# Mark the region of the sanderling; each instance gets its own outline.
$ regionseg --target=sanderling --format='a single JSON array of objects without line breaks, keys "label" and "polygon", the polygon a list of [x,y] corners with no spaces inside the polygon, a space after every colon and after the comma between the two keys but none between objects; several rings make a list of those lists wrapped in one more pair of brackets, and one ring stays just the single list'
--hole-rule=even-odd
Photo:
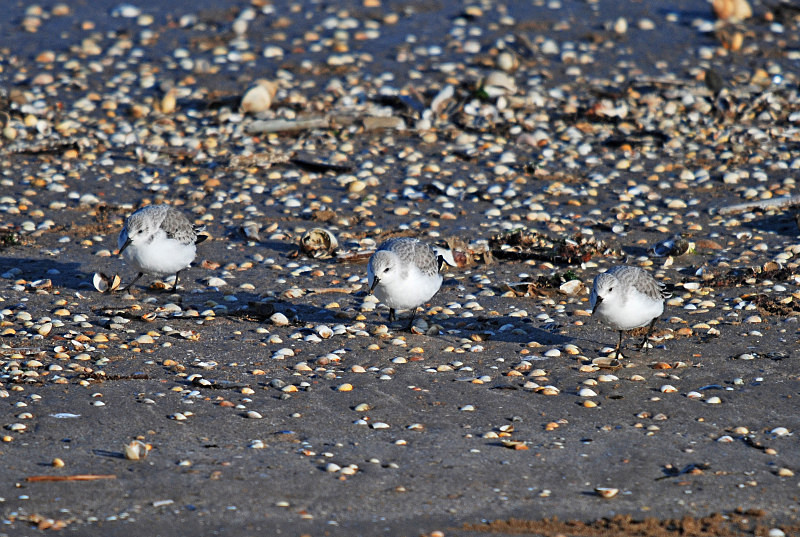
[{"label": "sanderling", "polygon": [[118,238],[119,254],[124,254],[125,258],[140,272],[123,290],[128,290],[145,272],[161,276],[176,274],[173,290],[177,289],[179,273],[191,264],[196,254],[196,245],[205,240],[208,236],[196,234],[201,229],[193,226],[183,213],[169,205],[151,205],[140,208],[128,217]]},{"label": "sanderling", "polygon": [[439,272],[443,262],[455,266],[451,252],[434,248],[415,238],[395,238],[382,243],[370,258],[368,265],[368,279],[371,291],[383,303],[389,307],[389,321],[395,321],[395,309],[411,309],[411,318],[407,329],[412,328],[417,307],[431,299],[441,287],[443,279]]},{"label": "sanderling", "polygon": [[613,267],[595,277],[590,297],[590,303],[592,307],[592,314],[597,316],[601,321],[619,332],[619,340],[614,354],[619,357],[622,344],[623,332],[650,324],[641,346],[647,351],[648,338],[657,319],[664,312],[664,300],[672,295],[664,290],[664,284],[657,281],[646,271],[638,267],[621,265]]}]

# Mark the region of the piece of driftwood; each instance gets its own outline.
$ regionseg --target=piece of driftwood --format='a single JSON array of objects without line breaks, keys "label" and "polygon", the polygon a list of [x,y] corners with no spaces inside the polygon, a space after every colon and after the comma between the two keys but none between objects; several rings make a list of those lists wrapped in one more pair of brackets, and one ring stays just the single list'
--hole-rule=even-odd
[{"label": "piece of driftwood", "polygon": [[776,198],[761,200],[726,206],[719,209],[718,213],[722,215],[739,213],[756,209],[763,210],[769,208],[783,209],[789,207],[800,205],[800,195]]},{"label": "piece of driftwood", "polygon": [[52,475],[40,475],[30,476],[26,478],[26,481],[31,482],[49,482],[72,481],[89,481],[107,479],[116,479],[117,475],[87,474],[79,474],[77,475],[60,476]]}]

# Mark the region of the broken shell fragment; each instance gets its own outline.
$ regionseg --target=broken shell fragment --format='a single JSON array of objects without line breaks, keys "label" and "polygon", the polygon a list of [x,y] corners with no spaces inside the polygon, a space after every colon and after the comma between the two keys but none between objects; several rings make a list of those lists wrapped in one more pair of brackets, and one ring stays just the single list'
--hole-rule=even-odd
[{"label": "broken shell fragment", "polygon": [[264,79],[260,79],[255,82],[255,84],[246,91],[242,98],[240,108],[243,113],[258,113],[263,112],[269,109],[276,94],[278,87],[276,82]]},{"label": "broken shell fragment", "polygon": [[300,241],[300,245],[303,252],[310,257],[315,258],[330,257],[338,247],[338,241],[333,233],[323,228],[313,228],[302,236]]},{"label": "broken shell fragment", "polygon": [[507,440],[502,440],[501,442],[504,447],[515,450],[528,450],[529,448],[525,441]]},{"label": "broken shell fragment", "polygon": [[752,9],[747,0],[714,0],[712,4],[712,9],[717,18],[721,20],[733,22],[746,20],[752,16]]},{"label": "broken shell fragment", "polygon": [[559,290],[562,293],[569,296],[573,296],[578,294],[584,287],[582,282],[578,279],[574,279],[566,282],[560,285]]},{"label": "broken shell fragment", "polygon": [[121,278],[115,274],[112,278],[102,273],[98,272],[93,274],[93,284],[96,290],[102,293],[112,292],[119,288],[121,284]]},{"label": "broken shell fragment", "polygon": [[657,243],[648,249],[651,256],[660,257],[670,256],[675,257],[682,255],[690,250],[690,243],[684,239],[679,235],[674,235],[674,236],[666,240]]},{"label": "broken shell fragment", "polygon": [[602,487],[598,487],[594,489],[596,494],[604,498],[609,499],[615,497],[619,492],[619,488]]},{"label": "broken shell fragment", "polygon": [[609,357],[600,357],[592,360],[592,364],[597,367],[603,369],[609,369],[613,370],[617,369],[621,367],[621,363],[618,359]]},{"label": "broken shell fragment", "polygon": [[151,448],[151,446],[139,440],[135,440],[125,445],[124,450],[125,458],[129,460],[140,460],[145,458],[148,454]]},{"label": "broken shell fragment", "polygon": [[502,71],[493,71],[482,80],[480,84],[479,90],[491,98],[514,94],[517,90],[517,86],[513,77]]}]

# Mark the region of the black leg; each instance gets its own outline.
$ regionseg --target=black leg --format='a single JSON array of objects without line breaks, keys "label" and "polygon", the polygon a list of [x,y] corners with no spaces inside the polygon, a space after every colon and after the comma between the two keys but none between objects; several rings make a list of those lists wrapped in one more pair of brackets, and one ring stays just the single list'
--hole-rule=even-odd
[{"label": "black leg", "polygon": [[124,292],[131,288],[134,284],[137,281],[142,277],[144,273],[143,272],[139,272],[137,276],[126,286],[119,291]]},{"label": "black leg", "polygon": [[172,290],[173,292],[177,292],[177,290],[179,278],[180,271],[179,271],[177,272],[176,272],[174,285]]},{"label": "black leg", "polygon": [[647,332],[642,343],[642,347],[644,347],[644,353],[647,353],[649,347],[648,344],[649,337],[651,333],[657,318],[654,318],[649,325]]},{"label": "black leg", "polygon": [[615,358],[619,359],[622,347],[623,337],[623,331],[619,330],[619,337],[618,344],[615,350]]},{"label": "black leg", "polygon": [[416,308],[412,308],[411,315],[409,323],[406,329],[410,332],[412,330],[416,312]]},{"label": "black leg", "polygon": [[395,310],[394,308],[390,308],[389,311],[389,322],[394,322],[396,318],[395,314]]}]

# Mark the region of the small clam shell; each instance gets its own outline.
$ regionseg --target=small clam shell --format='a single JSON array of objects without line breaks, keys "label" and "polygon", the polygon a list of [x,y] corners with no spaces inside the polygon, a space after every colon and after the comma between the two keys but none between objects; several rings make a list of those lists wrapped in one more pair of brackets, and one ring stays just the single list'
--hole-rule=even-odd
[{"label": "small clam shell", "polygon": [[569,296],[573,296],[578,294],[584,288],[583,284],[580,280],[574,279],[576,280],[571,280],[564,283],[559,287],[559,291],[564,294]]},{"label": "small clam shell", "polygon": [[451,85],[447,85],[435,96],[431,103],[430,108],[436,116],[441,116],[452,99],[456,89]]},{"label": "small clam shell", "polygon": [[260,79],[244,93],[240,107],[241,111],[245,113],[256,113],[263,112],[269,109],[276,94],[278,88],[277,83],[269,80]]},{"label": "small clam shell", "polygon": [[129,460],[140,460],[145,458],[148,454],[151,448],[151,446],[139,440],[135,440],[125,445],[124,450],[125,458]]},{"label": "small clam shell", "polygon": [[[449,265],[453,267],[459,266],[463,266],[465,263],[459,264],[457,260],[456,260],[454,251],[449,249],[436,246],[434,246],[433,249],[436,254],[440,259],[440,265],[445,264]],[[440,270],[444,267],[440,266]]]},{"label": "small clam shell", "polygon": [[333,233],[326,229],[322,228],[314,228],[307,232],[301,237],[300,246],[303,252],[310,257],[314,258],[329,257],[338,247],[338,241]]},{"label": "small clam shell", "polygon": [[649,248],[648,252],[655,257],[662,257],[669,256],[676,257],[682,255],[688,251],[691,244],[679,235],[675,235],[669,239],[659,242]]},{"label": "small clam shell", "polygon": [[615,370],[621,368],[621,363],[618,359],[609,357],[600,357],[592,360],[592,364],[598,368]]},{"label": "small clam shell", "polygon": [[177,107],[177,88],[171,88],[164,96],[160,102],[160,109],[163,114],[170,114],[174,113]]},{"label": "small clam shell", "polygon": [[493,71],[482,80],[480,86],[480,90],[490,97],[497,97],[505,95],[511,95],[517,92],[517,86],[513,77],[502,71]]},{"label": "small clam shell", "polygon": [[116,274],[110,279],[109,289],[108,287],[109,292],[113,292],[119,288],[121,284],[122,281],[120,276]]},{"label": "small clam shell", "polygon": [[742,21],[752,16],[752,9],[747,0],[714,0],[712,4],[713,11],[717,18],[724,21]]},{"label": "small clam shell", "polygon": [[102,293],[108,292],[110,285],[109,281],[109,277],[102,273],[96,272],[93,276],[93,284],[95,289]]},{"label": "small clam shell", "polygon": [[598,487],[594,489],[596,494],[604,498],[609,499],[615,497],[619,492],[619,488],[602,487]]}]

